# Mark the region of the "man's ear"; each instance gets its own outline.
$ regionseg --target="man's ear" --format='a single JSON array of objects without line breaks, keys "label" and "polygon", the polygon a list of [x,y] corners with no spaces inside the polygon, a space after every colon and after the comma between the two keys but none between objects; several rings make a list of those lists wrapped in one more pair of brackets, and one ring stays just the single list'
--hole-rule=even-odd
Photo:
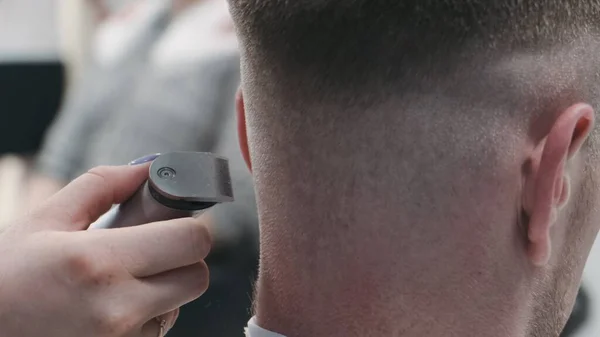
[{"label": "man's ear", "polygon": [[551,254],[551,228],[556,221],[561,208],[569,200],[570,188],[566,165],[571,158],[577,154],[593,128],[594,122],[594,112],[592,107],[586,104],[576,104],[560,113],[543,139],[539,141],[529,160],[530,166],[525,176],[525,183],[523,193],[523,208],[529,219],[527,228],[528,240],[528,256],[533,265],[542,266],[549,262]]},{"label": "man's ear", "polygon": [[237,118],[238,136],[240,149],[243,157],[250,171],[252,171],[252,166],[250,157],[250,153],[248,143],[247,130],[245,110],[243,95],[241,88],[239,88],[236,95],[236,110]]}]

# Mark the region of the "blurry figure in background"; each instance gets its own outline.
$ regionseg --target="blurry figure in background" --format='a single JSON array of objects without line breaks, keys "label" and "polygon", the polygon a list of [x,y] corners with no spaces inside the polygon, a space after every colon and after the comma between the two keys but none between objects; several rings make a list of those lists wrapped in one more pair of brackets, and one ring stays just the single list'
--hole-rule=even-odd
[{"label": "blurry figure in background", "polygon": [[141,0],[104,21],[99,27],[92,44],[93,52],[87,69],[82,78],[71,84],[68,95],[58,116],[48,132],[36,165],[36,172],[31,176],[28,188],[26,207],[37,205],[42,200],[55,192],[76,176],[83,157],[95,132],[101,130],[104,123],[122,102],[128,100],[137,78],[146,63],[146,59],[152,46],[167,26],[170,12],[170,0]]},{"label": "blurry figure in background", "polygon": [[[241,336],[250,314],[252,286],[257,259],[257,220],[252,180],[243,163],[237,140],[234,97],[240,81],[239,59],[236,40],[226,2],[221,0],[198,1],[177,16],[157,42],[153,43],[146,62],[125,85],[123,79],[113,78],[120,98],[107,103],[98,102],[94,108],[95,116],[64,114],[50,134],[37,166],[40,175],[54,184],[49,191],[55,190],[74,177],[96,165],[124,164],[134,158],[153,152],[186,151],[210,151],[226,156],[230,161],[236,199],[236,203],[215,207],[206,216],[212,224],[212,234],[215,242],[213,251],[207,262],[211,268],[211,287],[202,298],[182,309],[180,317],[170,336]],[[72,125],[67,133],[60,125]]]}]

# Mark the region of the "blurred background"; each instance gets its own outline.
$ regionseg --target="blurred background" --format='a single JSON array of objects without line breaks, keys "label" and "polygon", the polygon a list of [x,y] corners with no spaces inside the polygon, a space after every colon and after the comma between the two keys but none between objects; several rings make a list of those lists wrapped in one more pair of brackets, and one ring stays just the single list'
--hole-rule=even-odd
[{"label": "blurred background", "polygon": [[[251,315],[252,291],[258,257],[258,229],[252,180],[238,151],[234,98],[240,79],[237,43],[225,0],[0,0],[0,108],[3,118],[0,129],[0,221],[7,221],[26,212],[80,174],[97,165],[120,165],[150,153],[176,151],[202,151],[213,152],[229,158],[236,197],[236,203],[217,206],[205,215],[215,240],[215,246],[207,261],[211,269],[211,287],[203,297],[183,308],[178,323],[169,335],[173,337],[212,336],[226,337],[243,336],[243,329]],[[563,336],[592,337],[600,335],[600,244],[594,248],[586,270],[582,290]]]}]

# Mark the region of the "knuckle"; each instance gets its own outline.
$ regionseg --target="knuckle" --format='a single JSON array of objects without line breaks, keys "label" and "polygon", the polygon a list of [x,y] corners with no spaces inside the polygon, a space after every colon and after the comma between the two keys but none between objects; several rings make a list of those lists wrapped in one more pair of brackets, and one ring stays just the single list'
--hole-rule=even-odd
[{"label": "knuckle", "polygon": [[101,259],[95,259],[91,253],[87,250],[81,248],[71,249],[65,260],[67,272],[70,276],[71,279],[80,284],[91,286],[97,286],[112,282],[113,275],[108,267],[106,263],[101,262]]},{"label": "knuckle", "polygon": [[81,176],[86,179],[87,183],[98,188],[102,188],[109,184],[114,179],[115,175],[115,167],[107,166],[99,166],[92,168],[85,173]]},{"label": "knuckle", "polygon": [[[86,182],[89,189],[96,190],[101,190],[106,189],[106,187],[110,185],[112,168],[108,166],[99,166],[91,169],[85,173],[82,177]],[[111,193],[103,193],[98,195],[98,200],[96,204],[99,205],[111,204],[114,197],[114,191]],[[97,216],[95,216],[96,211],[93,207],[84,211],[85,216],[81,221],[88,224],[94,221]]]},{"label": "knuckle", "polygon": [[88,275],[95,269],[94,262],[86,251],[82,249],[76,248],[71,248],[67,254],[64,261],[66,265],[67,270],[70,274],[75,276],[82,275]]},{"label": "knuckle", "polygon": [[109,307],[98,310],[95,316],[95,323],[96,329],[99,333],[100,336],[120,336],[132,330],[138,323],[136,315],[131,312],[115,306],[107,306]]},{"label": "knuckle", "polygon": [[110,174],[111,170],[111,166],[99,166],[92,168],[86,172],[86,176],[87,175],[92,178],[101,180],[100,181],[100,182],[104,182]]},{"label": "knuckle", "polygon": [[107,184],[111,175],[112,168],[108,166],[99,166],[91,169],[86,172],[82,177],[86,179],[88,183],[95,186],[101,187]]},{"label": "knuckle", "polygon": [[212,239],[208,228],[197,220],[192,220],[194,221],[190,221],[189,230],[189,234],[190,244],[193,249],[194,253],[200,260],[205,258],[208,254],[210,252]]},{"label": "knuckle", "polygon": [[198,296],[202,295],[208,289],[210,281],[210,273],[209,269],[207,265],[203,260],[193,266],[193,272],[194,276],[193,279],[196,283],[194,288],[198,290]]}]

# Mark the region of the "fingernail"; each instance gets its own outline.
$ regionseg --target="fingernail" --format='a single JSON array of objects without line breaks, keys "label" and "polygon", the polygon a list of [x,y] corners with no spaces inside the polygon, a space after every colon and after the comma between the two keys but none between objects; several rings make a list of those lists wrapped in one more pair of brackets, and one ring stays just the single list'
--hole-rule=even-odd
[{"label": "fingernail", "polygon": [[157,154],[153,154],[142,157],[135,160],[129,163],[129,165],[139,165],[150,162],[154,160],[160,156],[160,153],[155,153]]}]

